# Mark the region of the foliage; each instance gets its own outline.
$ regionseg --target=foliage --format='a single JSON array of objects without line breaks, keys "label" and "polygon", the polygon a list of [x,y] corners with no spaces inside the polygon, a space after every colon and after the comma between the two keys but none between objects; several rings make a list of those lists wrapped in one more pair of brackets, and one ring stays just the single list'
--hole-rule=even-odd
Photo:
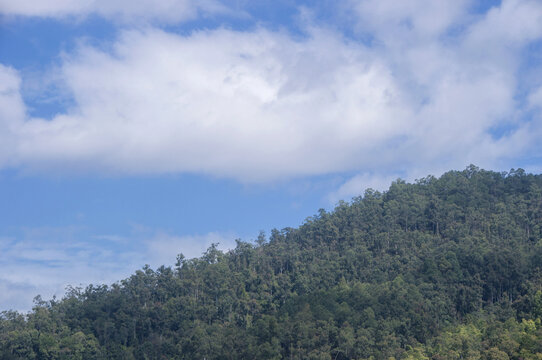
[{"label": "foliage", "polygon": [[527,174],[521,169],[499,174],[470,166],[466,170],[449,172],[438,178],[428,177],[411,184],[398,180],[385,193],[369,190],[349,203],[340,202],[333,212],[320,211],[297,229],[272,230],[268,241],[262,233],[255,244],[239,241],[235,249],[223,254],[213,245],[201,258],[187,259],[180,254],[175,267],[143,268],[128,278],[110,286],[90,286],[85,289],[70,288],[62,300],[44,301],[37,297],[34,310],[25,316],[8,310],[0,316],[0,359],[13,359],[386,359],[542,359],[542,176]]}]

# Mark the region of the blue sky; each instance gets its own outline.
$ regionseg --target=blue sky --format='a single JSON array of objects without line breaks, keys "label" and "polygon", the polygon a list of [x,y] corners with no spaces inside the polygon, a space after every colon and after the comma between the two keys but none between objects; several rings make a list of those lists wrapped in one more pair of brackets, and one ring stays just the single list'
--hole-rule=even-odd
[{"label": "blue sky", "polygon": [[189,257],[199,256],[212,242],[220,242],[223,249],[232,248],[237,237],[250,242],[262,230],[298,226],[321,207],[330,210],[337,201],[362,194],[366,188],[385,189],[397,177],[412,180],[473,164],[499,172],[520,167],[539,174],[542,163],[542,120],[542,3],[535,0],[474,1],[390,0],[298,1],[140,0],[0,0],[0,262],[5,270],[0,277],[0,309],[29,310],[35,294],[62,296],[64,286],[119,281],[147,263],[153,266],[172,264],[180,251]]}]

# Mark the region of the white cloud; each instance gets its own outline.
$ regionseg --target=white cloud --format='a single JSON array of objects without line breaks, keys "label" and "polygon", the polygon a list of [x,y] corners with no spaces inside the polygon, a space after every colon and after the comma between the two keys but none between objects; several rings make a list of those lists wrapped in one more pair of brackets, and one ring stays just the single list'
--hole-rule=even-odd
[{"label": "white cloud", "polygon": [[[522,156],[529,157],[539,152],[539,139],[542,134],[541,107],[542,91],[535,89],[527,98],[527,107],[522,106],[518,93],[529,92],[529,84],[522,89],[521,74],[530,65],[523,58],[528,51],[525,46],[533,41],[539,41],[542,36],[542,5],[539,1],[506,0],[480,15],[469,14],[469,7],[473,5],[473,1],[441,2],[415,0],[398,3],[390,0],[364,0],[351,3],[359,16],[358,31],[374,35],[373,48],[377,55],[394,73],[394,79],[413,95],[409,104],[415,116],[407,120],[416,130],[399,142],[394,150],[397,161],[395,166],[368,166],[329,195],[331,202],[362,194],[365,188],[382,183],[386,189],[394,176],[385,175],[402,170],[402,177],[411,181],[429,174],[439,175],[450,168],[461,169],[471,162],[488,168],[505,169],[518,166]],[[534,108],[536,112],[531,120],[521,117]]]},{"label": "white cloud", "polygon": [[156,21],[174,23],[195,18],[202,14],[225,13],[229,10],[217,0],[163,0],[159,1],[143,0],[0,0],[0,14],[15,16],[49,17],[54,18],[77,17],[83,17],[94,14],[116,21],[127,22]]},{"label": "white cloud", "polygon": [[307,41],[297,42],[285,35],[262,30],[252,33],[242,33],[225,30],[197,33],[184,38],[157,30],[126,32],[116,44],[113,55],[85,46],[65,61],[62,71],[67,87],[72,90],[77,107],[50,120],[30,119],[21,123],[16,136],[21,164],[33,168],[82,168],[121,173],[198,172],[250,181],[339,171],[351,166],[359,150],[381,143],[400,133],[406,124],[402,124],[401,98],[388,70],[358,46],[346,44],[334,36],[320,32]]},{"label": "white cloud", "polygon": [[542,31],[542,14],[541,10],[542,4],[536,0],[503,0],[501,6],[492,8],[485,16],[483,20],[473,25],[469,31],[470,35],[469,41],[481,51],[490,47],[496,47],[505,48],[509,50],[522,46],[526,43],[540,38],[540,34]]},{"label": "white cloud", "polygon": [[340,200],[349,200],[353,197],[363,195],[364,191],[368,189],[376,190],[382,192],[388,189],[393,181],[394,181],[401,177],[397,175],[378,175],[365,173],[356,175],[350,178],[341,185],[340,185],[338,189],[327,196],[331,204],[335,204]]},{"label": "white cloud", "polygon": [[348,2],[357,14],[358,20],[357,26],[360,31],[368,33],[375,37],[377,42],[388,47],[405,49],[426,42],[435,40],[448,31],[451,27],[468,22],[467,11],[471,1],[467,0],[445,1],[419,0],[400,1],[388,0],[353,0]]},{"label": "white cloud", "polygon": [[11,308],[22,311],[31,309],[33,297],[40,294],[46,299],[50,299],[53,295],[62,296],[67,285],[77,286],[81,285],[85,286],[91,283],[110,283],[121,279],[143,265],[144,253],[136,252],[133,246],[119,251],[117,247],[92,239],[84,241],[84,229],[73,227],[64,227],[60,228],[41,228],[27,229],[15,238],[0,238],[0,262],[6,270],[0,276],[0,290],[5,287],[8,291],[0,291],[0,310]]},{"label": "white cloud", "polygon": [[[169,173],[200,173],[252,182],[352,171],[377,174],[404,173],[413,168],[427,174],[441,168],[460,168],[472,162],[484,167],[506,166],[536,146],[541,127],[537,117],[530,121],[522,119],[523,108],[516,96],[523,91],[519,76],[522,56],[528,43],[542,38],[542,4],[534,1],[506,0],[485,14],[469,15],[470,1],[436,2],[421,0],[403,2],[366,0],[356,3],[361,31],[370,33],[377,40],[370,46],[344,39],[341,34],[311,26],[305,39],[295,39],[286,33],[258,29],[247,33],[223,29],[196,32],[183,36],[151,28],[141,31],[126,31],[112,43],[111,53],[86,44],[63,58],[59,75],[75,100],[74,107],[51,119],[26,119],[17,89],[17,78],[12,68],[0,68],[10,80],[12,92],[4,98],[13,112],[0,118],[3,127],[10,123],[10,146],[2,149],[3,166],[14,166],[32,171],[97,172],[119,174]],[[491,30],[505,28],[508,23],[513,29],[510,34]],[[495,128],[509,128],[501,134],[495,134]]]},{"label": "white cloud", "polygon": [[84,228],[76,227],[28,228],[15,238],[0,238],[0,262],[5,270],[0,275],[0,310],[12,309],[22,311],[31,309],[33,297],[39,294],[45,299],[51,299],[53,295],[63,297],[67,285],[84,287],[90,284],[109,284],[127,277],[145,264],[149,264],[154,268],[164,265],[170,266],[175,263],[177,254],[182,252],[187,258],[200,257],[212,243],[220,243],[219,249],[227,250],[235,247],[235,237],[213,231],[204,235],[176,235],[149,229],[143,233],[135,233],[130,237],[111,235],[88,236]]},{"label": "white cloud", "polygon": [[12,68],[0,64],[0,166],[5,166],[14,161],[14,148],[17,143],[17,138],[13,132],[22,125],[25,115],[25,108],[20,91],[21,81],[16,71]]},{"label": "white cloud", "polygon": [[227,251],[236,247],[235,238],[233,235],[222,234],[217,232],[212,232],[202,235],[190,235],[180,236],[167,234],[159,231],[156,235],[145,241],[148,249],[148,263],[155,267],[162,265],[171,265],[175,263],[177,255],[182,253],[188,259],[202,256],[205,251],[213,244],[219,244],[218,249],[222,251]]},{"label": "white cloud", "polygon": [[528,103],[531,108],[542,108],[542,87],[538,87],[540,88],[535,89],[530,95],[528,99]]}]

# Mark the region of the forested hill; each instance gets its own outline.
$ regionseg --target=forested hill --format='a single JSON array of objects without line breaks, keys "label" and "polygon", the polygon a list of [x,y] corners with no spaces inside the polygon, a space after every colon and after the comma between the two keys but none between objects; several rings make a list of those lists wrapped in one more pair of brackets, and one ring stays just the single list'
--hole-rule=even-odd
[{"label": "forested hill", "polygon": [[384,193],[367,190],[363,196],[338,205],[333,212],[321,211],[299,227],[272,231],[268,239],[262,234],[254,244],[238,241],[236,249],[223,253],[213,246],[199,259],[185,259],[181,254],[175,267],[144,268],[118,284],[70,290],[61,301],[37,301],[33,311],[26,316],[13,312],[3,312],[0,322],[0,359],[366,359],[542,359],[542,176],[527,174],[522,170],[500,173],[481,170],[471,166],[463,171],[451,171],[439,178],[427,177],[413,184],[397,181]]}]

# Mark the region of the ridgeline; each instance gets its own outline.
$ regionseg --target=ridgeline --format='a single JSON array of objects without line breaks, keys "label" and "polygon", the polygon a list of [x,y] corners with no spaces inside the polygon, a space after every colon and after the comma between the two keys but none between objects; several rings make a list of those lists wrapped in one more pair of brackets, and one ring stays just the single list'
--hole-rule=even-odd
[{"label": "ridgeline", "polygon": [[271,231],[269,239],[262,233],[254,244],[238,241],[235,249],[224,254],[213,245],[200,258],[186,259],[180,254],[175,267],[145,268],[111,286],[90,286],[85,289],[70,288],[63,299],[47,301],[37,298],[34,309],[27,315],[5,310],[0,317],[0,359],[367,359],[542,359],[542,175],[527,174],[522,170],[499,173],[470,167],[463,171],[451,171],[438,178],[428,177],[411,184],[398,180],[385,193],[367,190],[363,196],[339,203],[332,213],[321,210],[299,227]]}]

